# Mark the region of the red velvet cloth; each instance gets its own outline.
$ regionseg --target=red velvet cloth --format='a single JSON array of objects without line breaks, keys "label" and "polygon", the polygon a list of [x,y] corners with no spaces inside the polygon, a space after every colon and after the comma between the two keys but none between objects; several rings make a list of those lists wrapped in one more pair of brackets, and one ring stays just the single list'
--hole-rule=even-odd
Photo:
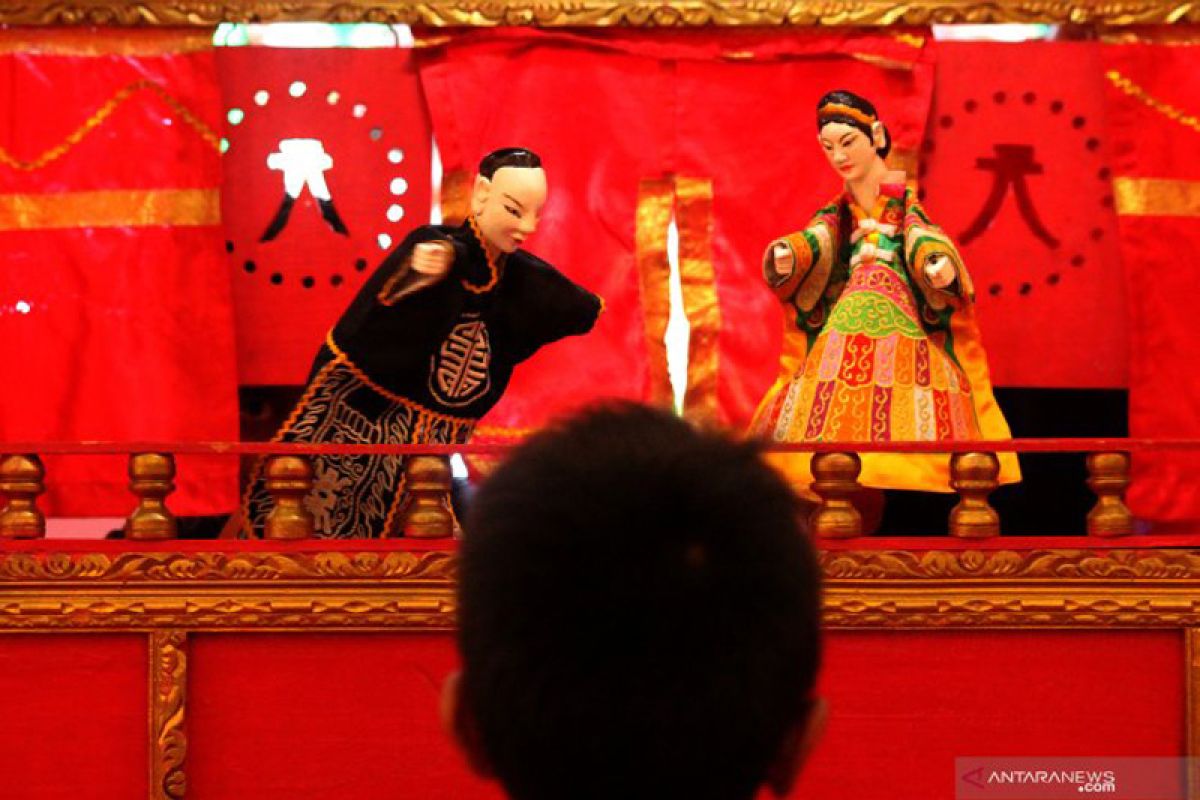
[{"label": "red velvet cloth", "polygon": [[[926,631],[830,631],[819,690],[831,706],[828,728],[790,797],[835,800],[953,800],[956,756],[1181,756],[1186,745],[1183,640],[1178,631]],[[368,797],[424,798],[502,798],[498,788],[471,775],[439,725],[437,710],[441,683],[456,664],[452,635],[292,633],[196,633],[190,638],[187,734],[189,796],[279,798]],[[133,797],[146,795],[146,647],[144,638],[124,634],[5,636],[0,647],[0,695],[6,698],[6,723],[0,726],[0,759],[6,798]]]},{"label": "red velvet cloth", "polygon": [[[239,381],[243,384],[303,384],[319,345],[368,275],[413,226],[428,223],[430,206],[431,129],[410,49],[303,49],[235,46],[218,50],[218,69],[225,105],[241,114],[240,122],[225,126],[228,140],[222,201],[236,312]],[[325,220],[311,190],[304,187],[280,233],[268,241],[261,240],[283,202],[283,172],[268,167],[267,160],[284,139],[318,139],[333,166],[323,173],[333,204],[348,233],[342,236]]]},{"label": "red velvet cloth", "polygon": [[829,703],[829,726],[790,797],[829,800],[952,800],[955,796],[955,758],[981,756],[1183,756],[1186,752],[1185,684],[1182,634],[1177,631],[836,631],[827,635],[827,652],[820,679],[820,692]]},{"label": "red velvet cloth", "polygon": [[712,251],[721,324],[717,337],[718,419],[738,427],[745,423],[777,370],[781,326],[778,305],[758,275],[761,251],[771,237],[798,227],[837,187],[815,141],[815,101],[824,92],[845,84],[879,100],[900,143],[916,149],[932,89],[922,39],[889,34],[701,31],[648,33],[616,30],[584,33],[507,30],[464,32],[422,53],[420,69],[446,171],[472,170],[481,155],[496,147],[520,144],[542,154],[552,190],[542,226],[529,248],[607,299],[606,311],[595,330],[585,337],[552,345],[518,370],[505,398],[484,421],[485,428],[522,429],[543,423],[551,414],[600,397],[654,398],[645,335],[646,309],[665,300],[643,297],[635,257],[639,182],[673,176],[710,180],[713,192]]},{"label": "red velvet cloth", "polygon": [[[1103,64],[1109,76],[1127,82],[1128,92],[1110,80],[1107,95],[1111,110],[1115,157],[1113,172],[1119,182],[1152,179],[1180,182],[1193,198],[1191,209],[1176,201],[1147,209],[1123,208],[1120,218],[1120,250],[1127,276],[1130,326],[1130,435],[1139,437],[1200,438],[1200,416],[1196,412],[1200,391],[1200,317],[1194,303],[1198,273],[1193,255],[1200,247],[1200,220],[1196,198],[1200,196],[1200,161],[1196,156],[1200,135],[1193,120],[1200,115],[1200,45],[1106,45]],[[1200,520],[1200,455],[1179,453],[1135,455],[1128,503],[1138,516],[1166,523]],[[1192,128],[1163,113],[1164,107],[1181,117],[1191,116]]]},{"label": "red velvet cloth", "polygon": [[498,787],[473,776],[441,726],[438,714],[441,685],[457,662],[451,635],[309,634],[202,634],[194,637],[190,658],[188,792],[199,798],[253,797],[259,800],[310,798],[412,798],[418,800],[502,799]]},{"label": "red velvet cloth", "polygon": [[[994,384],[1002,386],[1073,388],[1116,388],[1128,385],[1129,355],[1126,300],[1111,186],[1112,165],[1099,43],[1040,42],[1024,43],[940,42],[937,47],[937,74],[932,111],[921,164],[921,192],[927,212],[957,242],[976,287],[978,315]],[[999,204],[989,207],[990,195],[999,188]],[[1029,201],[1022,205],[1022,185]]]},{"label": "red velvet cloth", "polygon": [[503,399],[484,419],[482,425],[517,433],[545,422],[552,415],[597,397],[648,398],[650,381],[634,254],[636,201],[639,177],[657,174],[666,137],[668,84],[655,59],[576,45],[557,36],[535,32],[479,32],[453,37],[449,44],[422,55],[421,74],[445,171],[473,173],[482,155],[506,145],[532,148],[541,155],[549,183],[549,198],[538,231],[527,248],[605,300],[605,309],[592,332],[551,344],[517,369]]},{"label": "red velvet cloth", "polygon": [[6,634],[0,637],[0,695],[6,707],[0,729],[0,794],[7,800],[126,800],[148,796],[148,644],[144,634]]},{"label": "red velvet cloth", "polygon": [[[170,51],[180,34],[166,30],[115,34],[99,45],[73,34],[12,29],[2,32],[0,106],[7,121],[0,134],[0,146],[10,158],[35,163],[31,169],[0,163],[0,201],[6,210],[0,236],[0,354],[6,376],[0,398],[0,441],[183,441],[236,439],[238,427],[231,298],[215,205],[220,179],[216,132],[220,112],[212,50]],[[119,515],[132,509],[124,458],[58,457],[46,459],[48,489],[41,508],[60,515]],[[230,459],[181,458],[171,508],[180,514],[227,511],[236,504],[236,464]],[[129,199],[190,189],[192,201],[169,200],[164,204],[187,221],[168,225],[136,214]],[[129,214],[118,224],[82,224],[77,217],[53,219],[55,203],[85,201],[99,190],[118,193],[93,204],[92,214]],[[27,217],[11,209],[23,205],[46,211]]]}]

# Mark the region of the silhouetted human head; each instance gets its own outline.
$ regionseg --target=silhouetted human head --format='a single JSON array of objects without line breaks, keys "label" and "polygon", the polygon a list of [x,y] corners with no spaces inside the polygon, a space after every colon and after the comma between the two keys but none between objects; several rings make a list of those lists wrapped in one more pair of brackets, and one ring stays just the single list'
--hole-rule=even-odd
[{"label": "silhouetted human head", "polygon": [[513,252],[536,230],[547,195],[547,183],[540,157],[532,151],[521,148],[504,148],[488,154],[481,161],[473,188],[471,208],[473,217],[482,237],[492,246],[505,253]]},{"label": "silhouetted human head", "polygon": [[477,770],[498,779],[514,800],[632,800],[669,797],[690,800],[749,800],[764,783],[783,795],[820,726],[823,706],[812,694],[819,661],[819,578],[815,554],[799,526],[795,498],[785,482],[761,460],[757,446],[697,430],[666,413],[629,403],[592,410],[532,437],[480,488],[466,523],[461,555],[459,618],[463,671],[447,683],[444,714]]}]

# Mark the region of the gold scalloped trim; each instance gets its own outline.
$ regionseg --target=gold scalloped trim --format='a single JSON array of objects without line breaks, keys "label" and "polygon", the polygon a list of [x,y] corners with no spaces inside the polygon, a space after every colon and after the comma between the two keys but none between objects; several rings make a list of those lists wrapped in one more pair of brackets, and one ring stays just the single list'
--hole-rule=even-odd
[{"label": "gold scalloped trim", "polygon": [[1145,89],[1116,70],[1106,71],[1106,78],[1117,88],[1126,94],[1140,101],[1148,107],[1171,120],[1196,133],[1200,133],[1200,121],[1197,117],[1156,98],[1149,94]]},{"label": "gold scalloped trim", "polygon": [[435,27],[517,25],[550,27],[571,26],[695,27],[699,26],[922,25],[933,23],[1062,23],[1119,26],[1200,22],[1200,6],[1188,0],[1171,2],[1092,0],[1088,2],[1063,2],[1056,0],[995,0],[991,2],[954,2],[950,0],[914,0],[910,2],[880,2],[873,0],[832,0],[820,3],[774,0],[728,3],[717,0],[608,0],[601,2],[582,0],[431,2],[396,0],[381,2],[329,2],[229,0],[220,3],[204,0],[119,3],[112,0],[76,0],[50,3],[10,2],[0,6],[0,23],[48,25],[166,25],[203,26],[226,22],[320,21],[343,23],[362,22],[418,24]]},{"label": "gold scalloped trim", "polygon": [[[182,103],[156,82],[146,79],[142,79],[131,83],[119,90],[60,143],[48,149],[32,160],[19,159],[0,146],[0,163],[21,171],[33,171],[41,168],[65,155],[104,123],[121,105],[140,92],[148,91],[158,96],[178,117],[195,131],[213,148],[219,150],[219,138],[213,130]],[[0,21],[4,13],[0,10]]]},{"label": "gold scalloped trim", "polygon": [[[0,632],[63,630],[146,631],[233,630],[302,630],[449,631],[455,627],[455,554],[435,552],[214,553],[125,553],[113,557],[98,553],[0,554]],[[1200,627],[1200,551],[1176,549],[1060,550],[1026,551],[824,551],[820,558],[825,577],[824,613],[827,626],[843,629],[878,628],[1177,628]]]},{"label": "gold scalloped trim", "polygon": [[94,553],[52,553],[45,555],[18,553],[0,555],[0,584],[27,584],[73,582],[128,584],[132,583],[271,582],[298,580],[432,580],[450,582],[457,576],[454,553],[440,551],[417,553],[402,551],[384,553],[335,551],[315,553],[252,552],[173,553],[169,552],[124,553],[116,556]]}]

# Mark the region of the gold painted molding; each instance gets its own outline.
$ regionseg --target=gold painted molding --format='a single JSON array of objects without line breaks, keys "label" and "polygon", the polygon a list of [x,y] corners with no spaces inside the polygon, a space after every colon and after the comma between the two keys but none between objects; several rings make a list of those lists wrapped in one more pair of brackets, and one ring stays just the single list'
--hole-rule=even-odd
[{"label": "gold painted molding", "polygon": [[398,580],[451,582],[456,575],[456,562],[453,553],[441,551],[418,553],[404,551],[386,552],[238,552],[235,545],[227,552],[132,552],[117,554],[48,552],[44,554],[22,552],[0,553],[0,584],[50,584],[67,581],[81,581],[97,584],[232,582],[239,584],[301,580],[369,580],[373,583]]},{"label": "gold painted molding", "polygon": [[832,586],[864,581],[953,581],[986,579],[994,585],[1016,587],[1032,581],[1053,581],[1064,587],[1083,581],[1110,580],[1128,581],[1134,579],[1145,582],[1176,581],[1191,585],[1200,584],[1200,551],[1183,549],[1115,549],[1111,550],[1057,549],[1023,551],[1011,550],[967,550],[950,551],[821,551],[820,562],[828,583]]},{"label": "gold painted molding", "polygon": [[[141,631],[266,630],[451,631],[455,623],[455,558],[448,552],[269,552],[0,553],[0,631]],[[1173,549],[1115,549],[1110,551],[1058,549],[1054,550],[824,551],[820,558],[826,578],[825,615],[828,626],[843,629],[884,628],[933,629],[960,628],[1200,628],[1200,551]]]},{"label": "gold painted molding", "polygon": [[1113,26],[1200,22],[1200,6],[1187,0],[991,0],[828,0],[824,2],[777,0],[669,0],[660,3],[643,0],[521,0],[513,3],[494,0],[462,0],[453,3],[434,0],[360,0],[315,2],[302,0],[226,0],[222,2],[187,0],[124,3],[111,0],[65,0],[58,2],[37,3],[16,1],[0,5],[0,23],[35,25],[168,25],[203,26],[225,22],[323,21],[332,22],[379,22],[450,26],[534,25],[539,26],[625,26],[652,27],[823,25],[915,25],[962,22],[977,23],[998,22],[1099,24]]},{"label": "gold painted molding", "polygon": [[186,632],[177,630],[159,630],[150,633],[150,711],[151,771],[150,796],[155,800],[182,800],[186,793],[185,761],[187,750],[186,727],[186,693],[188,660]]}]

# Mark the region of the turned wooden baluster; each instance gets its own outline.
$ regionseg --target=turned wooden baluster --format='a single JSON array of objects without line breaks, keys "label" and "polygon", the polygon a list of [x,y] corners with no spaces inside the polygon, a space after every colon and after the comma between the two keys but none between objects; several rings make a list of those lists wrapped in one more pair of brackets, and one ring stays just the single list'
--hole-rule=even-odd
[{"label": "turned wooden baluster", "polygon": [[274,503],[264,525],[264,540],[297,540],[313,538],[314,519],[305,502],[313,487],[313,470],[307,458],[292,456],[274,456],[269,459],[266,466],[264,484]]},{"label": "turned wooden baluster", "polygon": [[861,461],[858,455],[853,453],[818,453],[812,458],[811,469],[814,479],[812,489],[822,500],[809,519],[810,528],[813,535],[826,538],[851,538],[862,535],[862,518],[852,501],[853,495],[862,489],[857,480],[861,470]]},{"label": "turned wooden baluster", "polygon": [[0,495],[8,499],[0,518],[0,538],[19,539],[43,538],[45,534],[45,517],[37,506],[37,499],[45,490],[43,465],[37,455],[9,455],[0,460]]},{"label": "turned wooden baluster", "polygon": [[132,540],[156,540],[177,538],[177,519],[166,506],[165,499],[174,489],[175,466],[172,454],[142,453],[131,455],[128,468],[130,480],[129,488],[138,499],[138,504],[126,522],[126,538]]},{"label": "turned wooden baluster", "polygon": [[1000,534],[1000,515],[988,503],[988,495],[997,488],[1000,467],[997,454],[985,452],[955,453],[950,461],[951,485],[960,495],[959,503],[951,511],[949,522],[950,533],[956,537],[972,539],[990,538]]},{"label": "turned wooden baluster", "polygon": [[1089,477],[1086,484],[1097,496],[1097,502],[1086,518],[1088,535],[1110,537],[1130,535],[1133,531],[1133,515],[1123,501],[1124,493],[1130,482],[1130,455],[1123,452],[1103,452],[1088,454],[1086,461]]},{"label": "turned wooden baluster", "polygon": [[454,518],[450,509],[451,471],[448,458],[441,456],[419,455],[405,459],[405,486],[409,497],[402,527],[403,536],[411,538],[445,538],[454,535]]}]

